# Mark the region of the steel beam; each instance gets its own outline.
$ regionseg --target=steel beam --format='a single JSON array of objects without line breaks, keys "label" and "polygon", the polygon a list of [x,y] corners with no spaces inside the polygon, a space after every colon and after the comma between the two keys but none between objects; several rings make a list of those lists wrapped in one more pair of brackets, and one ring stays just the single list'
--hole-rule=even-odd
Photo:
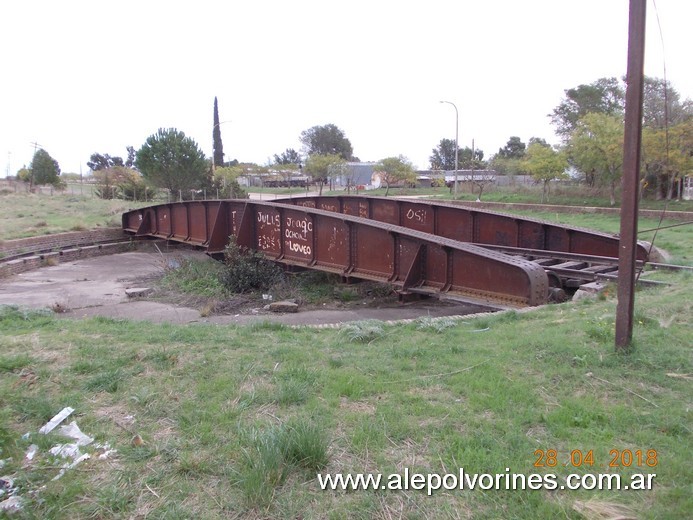
[{"label": "steel beam", "polygon": [[336,206],[330,210],[312,208],[305,204],[296,206],[241,200],[216,200],[164,204],[131,211],[123,214],[123,229],[139,236],[151,236],[185,243],[205,248],[209,254],[222,253],[230,235],[241,245],[260,251],[269,259],[288,265],[296,265],[339,274],[343,276],[386,282],[400,288],[454,295],[487,303],[521,306],[546,304],[548,297],[548,278],[543,268],[529,261],[442,236],[435,236],[427,225],[404,227],[398,223],[414,220],[409,218],[411,207],[402,208],[386,204],[359,206],[358,201],[348,201],[359,215],[370,215],[370,219],[341,212],[345,206]]},{"label": "steel beam", "polygon": [[[561,225],[547,221],[453,204],[420,200],[410,200],[391,198],[355,196],[324,196],[320,197],[304,197],[275,200],[279,203],[298,205],[364,217],[464,242],[592,255],[617,258],[619,254],[619,237],[615,235],[573,226]],[[635,249],[637,260],[644,261],[648,260],[648,249],[645,243],[638,243]]]}]

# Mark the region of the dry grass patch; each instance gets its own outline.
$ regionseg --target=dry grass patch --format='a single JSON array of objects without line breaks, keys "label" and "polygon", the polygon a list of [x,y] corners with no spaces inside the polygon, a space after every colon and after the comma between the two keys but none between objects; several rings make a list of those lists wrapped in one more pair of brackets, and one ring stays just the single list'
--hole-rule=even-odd
[{"label": "dry grass patch", "polygon": [[370,415],[374,415],[377,407],[373,404],[365,401],[354,401],[349,399],[345,397],[341,397],[339,407],[343,410],[350,412],[361,414]]},{"label": "dry grass patch", "polygon": [[593,499],[588,501],[575,501],[572,507],[576,511],[583,517],[589,520],[639,520],[636,512],[631,508],[625,505],[617,503]]}]

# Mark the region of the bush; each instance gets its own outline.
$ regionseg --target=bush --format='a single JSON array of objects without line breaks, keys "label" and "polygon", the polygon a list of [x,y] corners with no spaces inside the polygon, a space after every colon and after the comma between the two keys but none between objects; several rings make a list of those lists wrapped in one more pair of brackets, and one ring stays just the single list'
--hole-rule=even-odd
[{"label": "bush", "polygon": [[236,199],[248,199],[248,194],[240,185],[237,180],[231,180],[226,182],[225,186],[221,184],[221,186],[216,183],[214,187],[218,188],[219,195],[221,198]]},{"label": "bush", "polygon": [[131,176],[126,181],[119,184],[118,189],[117,197],[125,200],[140,201],[148,202],[152,200],[156,194],[156,189],[153,189],[147,186],[143,179],[137,177]]},{"label": "bush", "polygon": [[282,276],[282,269],[272,262],[268,260],[260,253],[238,245],[234,236],[230,236],[229,242],[224,251],[224,258],[225,268],[221,275],[221,281],[227,289],[235,293],[242,293],[266,290],[279,281]]},{"label": "bush", "polygon": [[224,269],[218,262],[208,259],[203,260],[193,259],[181,259],[177,267],[172,267],[167,269],[162,281],[162,285],[167,288],[179,291],[184,293],[211,298],[220,298],[225,296],[225,288],[220,280],[221,275],[224,273]]}]

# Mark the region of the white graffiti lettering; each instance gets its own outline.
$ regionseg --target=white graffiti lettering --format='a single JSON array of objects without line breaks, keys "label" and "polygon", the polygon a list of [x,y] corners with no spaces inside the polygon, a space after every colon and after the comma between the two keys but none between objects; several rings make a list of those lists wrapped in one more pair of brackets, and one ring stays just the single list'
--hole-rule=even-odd
[{"label": "white graffiti lettering", "polygon": [[305,244],[298,244],[288,240],[287,245],[289,250],[298,253],[308,256],[312,254],[312,248]]},{"label": "white graffiti lettering", "polygon": [[299,229],[304,232],[313,231],[313,223],[305,219],[295,219],[287,216],[286,223],[287,228],[295,228]]},{"label": "white graffiti lettering", "polygon": [[302,231],[297,231],[291,230],[287,228],[284,234],[286,239],[293,239],[297,240],[306,241],[307,239],[306,234]]},{"label": "white graffiti lettering", "polygon": [[274,215],[258,212],[257,215],[257,219],[258,223],[279,227],[280,223],[280,219],[278,215]]},{"label": "white graffiti lettering", "polygon": [[414,220],[421,223],[425,223],[426,219],[426,211],[422,209],[417,210],[409,209],[405,215],[408,220]]},{"label": "white graffiti lettering", "polygon": [[260,235],[258,238],[258,249],[263,250],[273,249],[277,249],[276,244],[277,244],[276,240],[274,236],[270,236]]}]

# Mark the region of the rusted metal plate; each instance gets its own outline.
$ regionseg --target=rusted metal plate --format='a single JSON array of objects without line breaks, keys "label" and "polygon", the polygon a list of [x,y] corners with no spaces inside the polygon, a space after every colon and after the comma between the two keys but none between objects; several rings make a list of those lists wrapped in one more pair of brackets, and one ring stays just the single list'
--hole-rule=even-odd
[{"label": "rusted metal plate", "polygon": [[[618,236],[573,226],[567,226],[532,218],[479,209],[460,205],[430,201],[357,196],[324,197],[304,197],[289,199],[277,199],[279,203],[328,208],[340,208],[334,210],[353,215],[364,216],[385,223],[397,225],[464,242],[536,249],[602,256],[618,257]],[[638,244],[637,259],[643,261],[648,260],[648,248],[643,244]]]},{"label": "rusted metal plate", "polygon": [[288,210],[283,213],[281,220],[282,228],[283,250],[284,258],[291,260],[297,261],[303,264],[310,264],[314,262],[315,242],[315,238],[314,233],[315,229],[313,216],[304,212]]},{"label": "rusted metal plate", "polygon": [[[123,228],[133,233],[171,239],[206,248],[211,253],[220,253],[232,234],[240,244],[255,249],[275,261],[338,273],[344,276],[388,282],[403,289],[417,288],[431,292],[443,292],[493,302],[516,305],[538,305],[546,302],[548,297],[548,280],[543,268],[531,262],[432,234],[436,227],[437,209],[429,209],[416,205],[401,205],[393,201],[366,208],[360,201],[307,201],[295,206],[246,201],[231,200],[227,201],[197,201],[160,205],[132,211],[123,215]],[[407,223],[410,227],[350,215],[346,212],[363,214],[367,211],[388,220]],[[311,205],[330,209],[313,209]]]},{"label": "rusted metal plate", "polygon": [[271,206],[254,207],[254,205],[250,214],[253,215],[255,243],[254,248],[263,253],[270,258],[276,259],[280,257],[282,252],[281,217],[278,209]]},{"label": "rusted metal plate", "polygon": [[337,219],[332,219],[324,225],[314,227],[315,239],[315,265],[325,270],[342,274],[348,270],[351,262],[349,255],[351,248],[351,233],[348,223]]}]

